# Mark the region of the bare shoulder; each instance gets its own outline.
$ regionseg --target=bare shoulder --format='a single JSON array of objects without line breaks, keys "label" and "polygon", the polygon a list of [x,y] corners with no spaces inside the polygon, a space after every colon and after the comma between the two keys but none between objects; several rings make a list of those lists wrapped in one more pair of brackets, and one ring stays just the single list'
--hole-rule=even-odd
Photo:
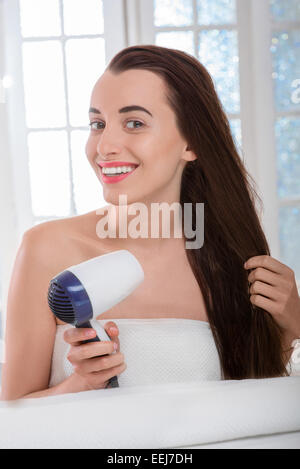
[{"label": "bare shoulder", "polygon": [[[51,220],[41,223],[30,228],[24,233],[20,251],[21,257],[23,252],[26,257],[28,262],[34,261],[34,264],[39,266],[39,272],[43,271],[45,279],[44,283],[48,285],[51,278],[72,265],[75,265],[107,252],[104,241],[96,237],[96,224],[99,219],[95,211],[84,214],[66,218]],[[56,318],[56,324],[64,324],[63,322]]]},{"label": "bare shoulder", "polygon": [[23,236],[23,240],[31,245],[41,261],[45,260],[54,268],[64,268],[105,252],[105,245],[104,241],[96,237],[96,229],[97,217],[94,211],[83,214],[65,218],[47,221],[39,224],[26,231]]}]

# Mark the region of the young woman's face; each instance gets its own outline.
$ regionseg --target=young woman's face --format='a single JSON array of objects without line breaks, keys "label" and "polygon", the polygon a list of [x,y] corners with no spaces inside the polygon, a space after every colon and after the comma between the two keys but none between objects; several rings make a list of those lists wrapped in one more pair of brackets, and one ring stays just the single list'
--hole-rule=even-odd
[{"label": "young woman's face", "polygon": [[[165,94],[166,90],[163,80],[154,73],[143,70],[129,70],[115,76],[109,71],[105,71],[96,83],[93,89],[90,104],[91,108],[89,116],[91,128],[86,147],[86,152],[88,159],[103,187],[103,194],[106,201],[118,206],[119,194],[127,194],[127,204],[137,202],[170,202],[179,201],[180,193],[181,175],[187,161],[196,159],[190,151],[186,151],[187,143],[180,135],[175,123],[175,114],[166,101]],[[113,183],[104,182],[100,162],[125,162],[139,165],[134,171],[121,181]],[[140,106],[149,111],[133,110],[120,113],[120,109],[134,105]]]}]

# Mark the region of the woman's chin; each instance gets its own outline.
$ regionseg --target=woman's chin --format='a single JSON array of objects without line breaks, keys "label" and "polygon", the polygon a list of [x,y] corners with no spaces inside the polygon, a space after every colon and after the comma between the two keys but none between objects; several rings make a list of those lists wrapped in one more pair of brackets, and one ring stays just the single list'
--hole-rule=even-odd
[{"label": "woman's chin", "polygon": [[108,189],[104,188],[103,192],[103,196],[105,200],[108,204],[112,204],[118,206],[125,206],[137,201],[132,195],[125,192],[124,191],[112,190],[109,187]]}]

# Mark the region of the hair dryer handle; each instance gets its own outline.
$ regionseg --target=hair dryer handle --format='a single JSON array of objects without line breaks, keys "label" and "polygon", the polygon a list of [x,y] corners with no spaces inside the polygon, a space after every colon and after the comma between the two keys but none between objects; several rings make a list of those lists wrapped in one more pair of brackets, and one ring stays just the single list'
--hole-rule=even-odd
[{"label": "hair dryer handle", "polygon": [[[119,387],[117,376],[113,376],[115,377],[110,378],[106,387],[107,388]],[[81,343],[83,344],[91,342],[96,342],[100,341],[99,337],[97,335],[96,337],[82,341]],[[79,325],[76,325],[77,328],[92,328],[92,327],[89,321],[86,322]],[[100,355],[102,356],[106,356],[109,354],[103,354],[105,355]]]}]

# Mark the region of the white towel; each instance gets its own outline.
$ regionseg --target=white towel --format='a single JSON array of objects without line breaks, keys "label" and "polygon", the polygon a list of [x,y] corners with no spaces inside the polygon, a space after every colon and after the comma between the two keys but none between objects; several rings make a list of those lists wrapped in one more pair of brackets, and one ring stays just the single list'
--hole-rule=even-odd
[{"label": "white towel", "polygon": [[[126,370],[120,374],[118,379],[120,387],[153,384],[209,380],[216,380],[221,379],[221,370],[219,358],[209,323],[203,321],[180,318],[124,318],[111,320],[118,325],[119,331],[120,350],[124,355],[124,360],[127,366]],[[70,346],[63,339],[64,331],[73,326],[67,325],[58,325],[53,353],[50,383],[51,387],[61,382],[74,371],[67,357]],[[108,320],[95,320],[90,321],[101,339],[101,330]]]},{"label": "white towel", "polygon": [[242,438],[250,439],[254,437],[258,448],[260,438],[267,439],[280,447],[279,433],[283,435],[284,445],[288,445],[286,436],[290,434],[292,447],[300,448],[300,413],[299,409],[300,383],[299,376],[262,379],[211,381],[181,383],[106,389],[35,399],[27,399],[11,402],[0,402],[0,448],[177,448],[217,444],[220,448],[220,442],[231,441],[231,447]]}]

